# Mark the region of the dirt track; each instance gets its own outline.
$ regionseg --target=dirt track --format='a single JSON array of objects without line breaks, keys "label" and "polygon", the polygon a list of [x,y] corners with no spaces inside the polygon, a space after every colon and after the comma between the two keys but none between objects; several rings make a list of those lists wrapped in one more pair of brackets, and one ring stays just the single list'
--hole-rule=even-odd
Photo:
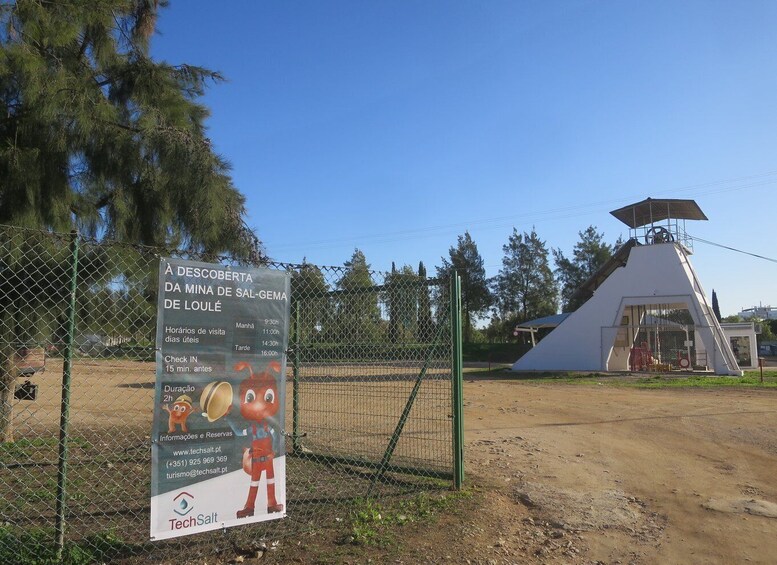
[{"label": "dirt track", "polygon": [[777,390],[683,389],[657,390],[563,384],[530,384],[512,380],[478,380],[465,383],[466,453],[468,480],[484,485],[477,513],[462,522],[449,524],[456,532],[450,546],[453,560],[480,562],[669,563],[774,563],[777,558]]}]

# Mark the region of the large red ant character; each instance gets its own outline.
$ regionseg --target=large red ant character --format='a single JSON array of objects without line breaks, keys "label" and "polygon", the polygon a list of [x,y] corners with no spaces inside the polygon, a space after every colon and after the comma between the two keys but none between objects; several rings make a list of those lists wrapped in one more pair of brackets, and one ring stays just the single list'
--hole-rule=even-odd
[{"label": "large red ant character", "polygon": [[241,382],[239,391],[240,399],[240,412],[243,418],[253,423],[250,427],[242,430],[233,429],[237,435],[250,436],[252,440],[251,447],[244,450],[242,462],[244,471],[252,476],[247,500],[243,509],[237,512],[237,518],[254,516],[255,503],[262,474],[266,472],[267,482],[267,513],[282,512],[283,505],[277,503],[275,493],[273,437],[274,430],[269,426],[267,419],[275,415],[279,409],[278,388],[274,374],[280,375],[281,365],[275,361],[270,363],[266,371],[255,375],[250,365],[244,362],[237,363],[234,367],[235,371],[249,370],[250,377]]}]

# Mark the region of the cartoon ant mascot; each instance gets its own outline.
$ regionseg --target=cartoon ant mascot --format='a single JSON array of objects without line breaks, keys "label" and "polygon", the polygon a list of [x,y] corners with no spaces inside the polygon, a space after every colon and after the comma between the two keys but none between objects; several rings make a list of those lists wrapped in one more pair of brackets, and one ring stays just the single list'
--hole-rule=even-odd
[{"label": "cartoon ant mascot", "polygon": [[233,368],[237,371],[248,370],[250,376],[241,382],[239,391],[240,411],[243,418],[251,423],[250,427],[240,430],[234,423],[227,421],[237,436],[251,436],[251,447],[244,450],[242,462],[244,471],[250,475],[251,481],[247,500],[243,509],[237,511],[237,519],[254,515],[256,498],[262,474],[266,472],[267,482],[267,513],[282,512],[284,506],[276,501],[273,461],[274,457],[273,444],[275,431],[270,425],[269,421],[279,410],[278,386],[274,375],[280,375],[281,365],[275,361],[270,363],[266,371],[255,375],[250,365],[244,362],[237,363]]},{"label": "cartoon ant mascot", "polygon": [[166,404],[162,406],[162,409],[168,412],[169,416],[168,421],[168,433],[175,433],[177,424],[181,426],[181,431],[185,433],[188,432],[187,419],[194,409],[192,403],[192,399],[187,395],[181,395],[174,401],[172,409]]}]

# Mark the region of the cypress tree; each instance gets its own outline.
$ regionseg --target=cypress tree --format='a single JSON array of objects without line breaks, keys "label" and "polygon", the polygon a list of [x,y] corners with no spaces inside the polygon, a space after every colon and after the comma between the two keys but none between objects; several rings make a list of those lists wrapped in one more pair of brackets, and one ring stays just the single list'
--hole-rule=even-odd
[{"label": "cypress tree", "polygon": [[397,271],[395,263],[392,260],[391,272],[387,278],[385,285],[387,289],[386,295],[389,318],[388,329],[388,339],[390,343],[396,343],[399,339],[399,291],[397,287]]},{"label": "cypress tree", "polygon": [[419,287],[418,308],[418,319],[416,331],[416,340],[420,343],[424,343],[432,341],[434,328],[432,319],[431,300],[428,286],[426,286],[427,272],[423,261],[419,261],[418,276],[421,283]]},{"label": "cypress tree", "polygon": [[717,295],[714,289],[712,291],[712,309],[715,316],[719,324],[722,320],[722,317],[720,311]]}]

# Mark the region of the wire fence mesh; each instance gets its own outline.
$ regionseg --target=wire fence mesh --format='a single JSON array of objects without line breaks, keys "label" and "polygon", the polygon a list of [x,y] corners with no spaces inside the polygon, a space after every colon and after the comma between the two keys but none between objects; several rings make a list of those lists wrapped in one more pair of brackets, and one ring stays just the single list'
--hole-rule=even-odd
[{"label": "wire fence mesh", "polygon": [[[0,490],[0,562],[22,562],[162,559],[177,555],[185,547],[188,556],[205,556],[236,543],[293,537],[313,529],[327,528],[358,500],[399,498],[452,485],[455,461],[452,351],[455,332],[451,330],[449,282],[428,279],[407,268],[393,273],[376,273],[356,261],[339,268],[269,263],[265,267],[291,274],[291,323],[287,358],[286,461],[287,515],[284,519],[162,542],[149,542],[149,508],[151,473],[150,439],[156,373],[155,354],[159,259],[176,253],[165,250],[94,241],[75,236],[0,226]],[[63,375],[70,373],[68,420],[63,419]],[[73,239],[78,238],[78,260],[74,262]]]}]

